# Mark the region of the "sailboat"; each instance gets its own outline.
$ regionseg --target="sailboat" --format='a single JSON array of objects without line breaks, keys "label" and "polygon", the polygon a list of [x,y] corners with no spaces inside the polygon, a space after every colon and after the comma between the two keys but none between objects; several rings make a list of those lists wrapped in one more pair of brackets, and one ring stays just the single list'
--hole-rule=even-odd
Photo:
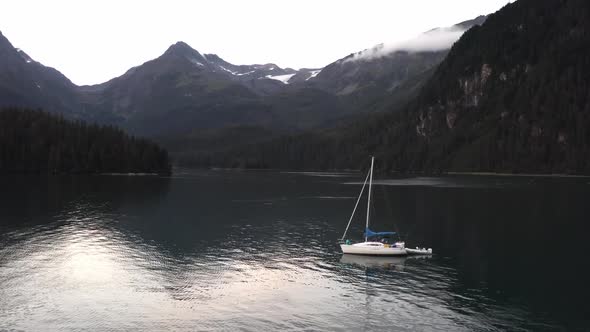
[{"label": "sailboat", "polygon": [[[371,159],[371,166],[359,195],[345,231],[342,237],[340,246],[343,253],[346,254],[369,255],[384,256],[404,256],[408,254],[406,250],[404,242],[396,242],[391,244],[377,241],[377,239],[397,234],[394,232],[374,232],[369,228],[370,224],[370,211],[374,161],[374,156]],[[344,240],[354,216],[357,208],[362,196],[368,180],[369,183],[367,205],[365,235],[365,242],[353,243],[349,240]]]}]

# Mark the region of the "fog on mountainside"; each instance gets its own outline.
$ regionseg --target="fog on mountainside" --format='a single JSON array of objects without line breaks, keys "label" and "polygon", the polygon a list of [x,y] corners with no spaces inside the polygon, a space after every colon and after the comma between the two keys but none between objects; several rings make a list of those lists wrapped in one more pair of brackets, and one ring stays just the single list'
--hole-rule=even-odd
[{"label": "fog on mountainside", "polygon": [[421,34],[413,38],[404,41],[388,42],[377,45],[369,49],[364,50],[354,54],[350,57],[343,60],[347,61],[365,61],[388,56],[396,52],[406,52],[410,53],[429,52],[436,52],[450,49],[453,44],[468,30],[473,26],[482,24],[485,20],[487,16],[480,16],[475,19],[457,24],[450,27],[440,28],[436,28]]}]

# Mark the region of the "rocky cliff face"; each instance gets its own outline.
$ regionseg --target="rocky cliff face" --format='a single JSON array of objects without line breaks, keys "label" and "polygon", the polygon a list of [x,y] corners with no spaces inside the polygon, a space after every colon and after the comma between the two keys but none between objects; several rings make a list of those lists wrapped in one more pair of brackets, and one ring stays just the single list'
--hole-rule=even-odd
[{"label": "rocky cliff face", "polygon": [[587,59],[590,52],[589,30],[590,8],[586,1],[542,1],[520,0],[491,15],[484,25],[470,30],[455,45],[408,112],[404,120],[412,127],[417,138],[411,141],[418,154],[405,156],[396,162],[401,166],[428,150],[428,156],[419,162],[427,169],[483,170],[565,172],[590,172],[590,165],[584,161],[590,153],[588,149],[590,137],[584,128],[590,124],[589,82],[581,73],[590,70],[590,63]]}]

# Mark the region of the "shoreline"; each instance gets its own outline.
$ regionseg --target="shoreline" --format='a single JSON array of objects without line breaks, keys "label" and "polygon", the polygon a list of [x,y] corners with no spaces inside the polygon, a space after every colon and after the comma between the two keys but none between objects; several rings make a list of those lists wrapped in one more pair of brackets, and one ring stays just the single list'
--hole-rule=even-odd
[{"label": "shoreline", "polygon": [[590,178],[590,175],[578,175],[558,173],[553,174],[549,173],[507,173],[485,172],[444,172],[443,175],[462,175],[485,176],[511,177],[535,177],[558,178]]},{"label": "shoreline", "polygon": [[97,175],[116,176],[158,176],[163,174],[155,173],[116,173],[110,172],[112,173],[100,173]]},{"label": "shoreline", "polygon": [[[555,178],[590,178],[590,175],[555,173],[514,173],[492,172],[467,172],[453,171],[432,173],[424,172],[408,172],[406,173],[394,171],[386,172],[380,172],[376,171],[377,174],[390,174],[415,177],[421,176],[436,177],[448,175],[481,176],[514,177],[532,177]],[[360,169],[342,169],[320,170],[309,169],[309,170],[284,169],[280,168],[239,168],[207,167],[203,168],[199,167],[179,167],[176,169],[197,170],[224,171],[241,171],[264,172],[275,172],[299,174],[310,173],[343,173],[352,174],[362,172]]]}]

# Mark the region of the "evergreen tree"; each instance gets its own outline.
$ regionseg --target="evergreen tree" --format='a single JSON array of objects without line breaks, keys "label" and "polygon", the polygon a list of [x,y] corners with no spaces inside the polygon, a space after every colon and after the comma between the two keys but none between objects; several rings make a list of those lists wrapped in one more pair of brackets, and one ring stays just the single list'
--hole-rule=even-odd
[{"label": "evergreen tree", "polygon": [[170,173],[171,169],[167,151],[150,141],[129,136],[119,129],[109,126],[89,125],[81,121],[67,121],[61,117],[38,110],[17,109],[13,108],[0,111],[0,172],[37,173],[130,173]]}]

